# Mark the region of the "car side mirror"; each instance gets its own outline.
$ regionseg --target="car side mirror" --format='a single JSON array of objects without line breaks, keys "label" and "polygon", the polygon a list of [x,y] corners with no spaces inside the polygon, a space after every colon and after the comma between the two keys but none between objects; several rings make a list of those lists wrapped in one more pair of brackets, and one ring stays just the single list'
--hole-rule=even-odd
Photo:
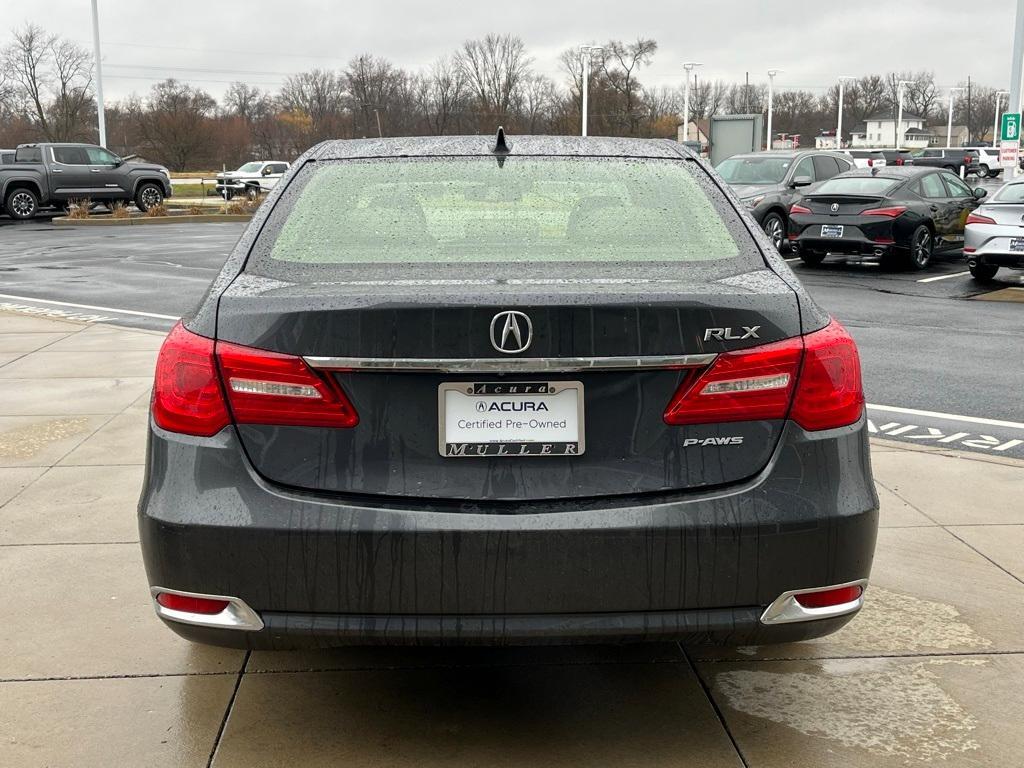
[{"label": "car side mirror", "polygon": [[791,187],[800,187],[807,186],[813,183],[813,181],[811,177],[807,175],[801,175],[793,178],[791,182]]},{"label": "car side mirror", "polygon": [[263,169],[261,173],[263,176],[267,176],[271,175],[272,171],[269,167],[267,167]]},{"label": "car side mirror", "polygon": [[980,200],[986,197],[988,193],[986,189],[979,187],[974,189],[974,195],[975,199]]}]

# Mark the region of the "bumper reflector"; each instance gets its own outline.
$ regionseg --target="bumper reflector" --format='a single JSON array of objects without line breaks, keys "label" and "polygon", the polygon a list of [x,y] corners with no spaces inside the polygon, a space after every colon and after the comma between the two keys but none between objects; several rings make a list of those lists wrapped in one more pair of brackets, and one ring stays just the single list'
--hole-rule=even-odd
[{"label": "bumper reflector", "polygon": [[213,628],[255,631],[263,629],[264,624],[260,616],[242,600],[235,597],[185,592],[155,586],[150,589],[158,616],[170,621]]},{"label": "bumper reflector", "polygon": [[819,588],[789,591],[782,594],[766,608],[760,619],[764,625],[800,622],[837,617],[856,612],[863,604],[864,591],[867,585],[867,580],[863,579],[857,581]]}]

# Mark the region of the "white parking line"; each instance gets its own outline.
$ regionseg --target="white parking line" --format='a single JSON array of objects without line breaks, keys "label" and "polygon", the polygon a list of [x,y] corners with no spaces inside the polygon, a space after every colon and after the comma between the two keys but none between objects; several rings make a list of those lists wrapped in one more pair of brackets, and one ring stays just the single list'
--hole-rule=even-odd
[{"label": "white parking line", "polygon": [[970,274],[969,270],[964,272],[935,276],[916,280],[920,283],[927,283],[942,280],[965,276]]},{"label": "white parking line", "polygon": [[86,309],[95,311],[110,312],[119,314],[169,320],[178,320],[180,316],[175,316],[153,313],[82,304],[41,299],[30,297],[2,294],[0,294],[0,299],[8,299],[25,302],[70,307],[81,309]]},{"label": "white parking line", "polygon": [[867,408],[879,411],[898,413],[908,415],[938,418],[954,421],[1015,429],[1024,431],[1024,423],[952,414],[947,413],[873,404],[868,403]]}]

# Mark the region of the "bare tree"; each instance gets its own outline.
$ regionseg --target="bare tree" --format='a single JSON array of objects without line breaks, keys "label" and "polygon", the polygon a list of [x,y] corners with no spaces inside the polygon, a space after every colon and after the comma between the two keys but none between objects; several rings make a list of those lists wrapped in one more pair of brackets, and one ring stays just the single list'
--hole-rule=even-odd
[{"label": "bare tree", "polygon": [[326,138],[335,129],[344,110],[346,92],[343,78],[332,72],[319,69],[315,69],[288,77],[283,85],[279,98],[283,112],[297,114],[304,114],[309,118],[311,139],[316,140]]},{"label": "bare tree", "polygon": [[13,41],[4,49],[1,65],[8,83],[8,100],[18,112],[34,124],[41,136],[50,141],[58,141],[82,138],[87,132],[88,119],[95,108],[91,93],[91,56],[80,46],[47,33],[38,25],[29,24],[13,33]]},{"label": "bare tree", "polygon": [[418,106],[430,132],[435,135],[443,135],[460,122],[461,114],[465,107],[467,91],[466,83],[462,70],[449,57],[442,57],[433,63],[428,73],[418,79],[415,89]]},{"label": "bare tree", "polygon": [[507,119],[514,99],[522,81],[529,73],[532,60],[526,55],[523,41],[518,37],[506,34],[499,35],[491,33],[481,39],[466,41],[455,57],[455,62],[479,105],[478,126],[489,130]]},{"label": "bare tree", "polygon": [[272,101],[270,95],[255,86],[250,86],[243,82],[232,82],[224,95],[224,106],[230,115],[239,117],[248,123],[252,122],[267,115],[272,110]]},{"label": "bare tree", "polygon": [[149,150],[175,170],[183,170],[200,157],[212,143],[214,132],[210,120],[216,106],[215,100],[206,92],[170,78],[153,86],[144,108],[139,110],[137,116],[143,140]]},{"label": "bare tree", "polygon": [[351,59],[344,73],[344,81],[351,101],[350,106],[353,115],[359,116],[356,121],[357,134],[366,135],[375,135],[378,129],[376,119],[390,107],[393,100],[405,84],[405,73],[391,64],[388,60],[368,54],[363,54]]},{"label": "bare tree", "polygon": [[605,44],[600,64],[600,68],[612,89],[620,95],[623,123],[628,126],[629,134],[635,135],[637,130],[641,97],[641,87],[636,77],[640,68],[650,63],[659,45],[654,39],[638,38],[635,42],[629,43],[613,40]]}]

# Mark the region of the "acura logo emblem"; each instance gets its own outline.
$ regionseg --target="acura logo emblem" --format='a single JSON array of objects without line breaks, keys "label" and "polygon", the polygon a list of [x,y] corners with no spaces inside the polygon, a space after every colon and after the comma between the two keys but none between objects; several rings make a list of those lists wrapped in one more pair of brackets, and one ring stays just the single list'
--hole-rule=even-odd
[{"label": "acura logo emblem", "polygon": [[830,207],[831,211],[836,213],[839,209],[839,204],[837,203],[832,203]]},{"label": "acura logo emblem", "polygon": [[502,311],[493,317],[490,326],[490,338],[492,345],[497,351],[508,354],[513,354],[521,352],[527,349],[531,343],[533,334],[532,323],[527,315],[519,311]]}]

